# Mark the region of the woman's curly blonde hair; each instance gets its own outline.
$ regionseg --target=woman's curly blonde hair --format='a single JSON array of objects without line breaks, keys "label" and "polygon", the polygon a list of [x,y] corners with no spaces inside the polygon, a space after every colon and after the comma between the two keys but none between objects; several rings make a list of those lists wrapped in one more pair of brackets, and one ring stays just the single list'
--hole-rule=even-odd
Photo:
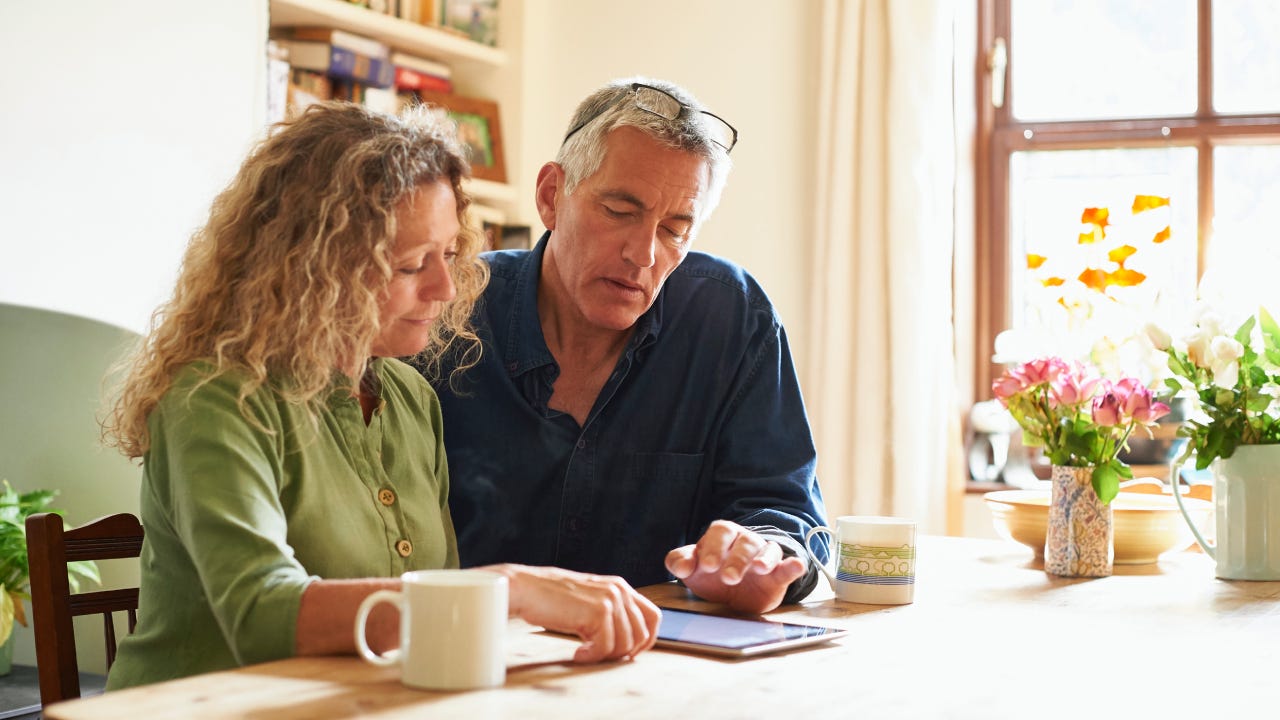
[{"label": "woman's curly blonde hair", "polygon": [[265,384],[286,400],[314,407],[329,396],[338,368],[355,361],[363,375],[373,343],[380,333],[379,300],[393,276],[391,257],[397,211],[421,185],[445,180],[452,187],[462,228],[451,273],[458,292],[433,326],[422,364],[436,374],[446,351],[460,358],[459,371],[479,361],[480,343],[469,323],[474,304],[488,280],[487,265],[477,257],[483,241],[465,216],[470,199],[460,186],[469,169],[454,126],[440,111],[416,106],[393,118],[345,102],[312,105],[295,120],[282,124],[250,154],[229,186],[213,202],[207,224],[195,233],[186,251],[173,297],[153,314],[150,331],[136,352],[121,364],[122,386],[103,423],[104,441],[132,459],[141,457],[151,444],[146,421],[183,367],[200,359],[213,365],[207,379],[232,370],[246,377],[240,391],[241,411],[251,423],[244,400]]}]

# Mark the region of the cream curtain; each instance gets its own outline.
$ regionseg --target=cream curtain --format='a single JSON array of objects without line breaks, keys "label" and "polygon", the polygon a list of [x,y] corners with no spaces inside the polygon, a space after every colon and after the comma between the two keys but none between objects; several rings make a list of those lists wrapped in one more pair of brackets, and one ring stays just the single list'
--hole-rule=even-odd
[{"label": "cream curtain", "polygon": [[954,487],[959,442],[952,315],[952,263],[955,219],[955,151],[952,80],[954,3],[943,0],[825,0],[824,7],[818,127],[817,219],[813,270],[811,346],[805,365],[810,410],[819,456],[819,474],[829,514],[891,514],[916,518],[921,532],[942,533],[946,530],[949,476]]}]

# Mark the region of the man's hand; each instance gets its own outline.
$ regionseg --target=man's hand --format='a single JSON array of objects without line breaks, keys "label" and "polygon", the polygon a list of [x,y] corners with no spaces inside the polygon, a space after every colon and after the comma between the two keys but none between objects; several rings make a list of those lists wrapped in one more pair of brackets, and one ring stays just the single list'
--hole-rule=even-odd
[{"label": "man's hand", "polygon": [[698,543],[677,548],[669,552],[665,560],[666,568],[698,596],[710,601],[723,603],[738,611],[758,614],[777,608],[789,585],[806,573],[806,563],[799,558],[784,556],[780,545],[729,521],[718,520],[713,522]]}]

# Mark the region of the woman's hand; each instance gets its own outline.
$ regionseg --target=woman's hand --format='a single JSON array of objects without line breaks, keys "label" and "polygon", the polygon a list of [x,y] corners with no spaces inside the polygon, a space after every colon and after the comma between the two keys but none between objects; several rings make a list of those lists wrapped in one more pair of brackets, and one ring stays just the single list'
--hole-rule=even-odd
[{"label": "woman's hand", "polygon": [[505,564],[482,568],[507,575],[510,585],[509,605],[510,614],[553,631],[577,635],[585,641],[575,653],[574,661],[584,663],[629,658],[653,646],[661,613],[658,608],[619,577],[584,574],[558,568]]}]

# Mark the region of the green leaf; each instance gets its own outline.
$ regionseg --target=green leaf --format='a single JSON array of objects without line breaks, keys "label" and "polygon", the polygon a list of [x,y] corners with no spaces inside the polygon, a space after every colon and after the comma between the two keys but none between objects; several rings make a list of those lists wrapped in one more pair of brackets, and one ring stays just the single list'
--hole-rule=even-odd
[{"label": "green leaf", "polygon": [[1102,464],[1095,467],[1092,474],[1092,485],[1100,501],[1104,504],[1109,504],[1118,493],[1119,487],[1119,475],[1113,465],[1113,463]]},{"label": "green leaf", "polygon": [[1259,319],[1260,328],[1264,336],[1264,339],[1269,340],[1266,346],[1271,347],[1280,346],[1280,326],[1270,314],[1265,307],[1260,307],[1257,315]]},{"label": "green leaf", "polygon": [[5,586],[0,586],[0,645],[7,641],[12,632],[15,616],[14,600]]},{"label": "green leaf", "polygon": [[1250,339],[1255,322],[1254,316],[1249,316],[1241,325],[1236,332],[1234,338],[1247,348],[1250,346]]}]

